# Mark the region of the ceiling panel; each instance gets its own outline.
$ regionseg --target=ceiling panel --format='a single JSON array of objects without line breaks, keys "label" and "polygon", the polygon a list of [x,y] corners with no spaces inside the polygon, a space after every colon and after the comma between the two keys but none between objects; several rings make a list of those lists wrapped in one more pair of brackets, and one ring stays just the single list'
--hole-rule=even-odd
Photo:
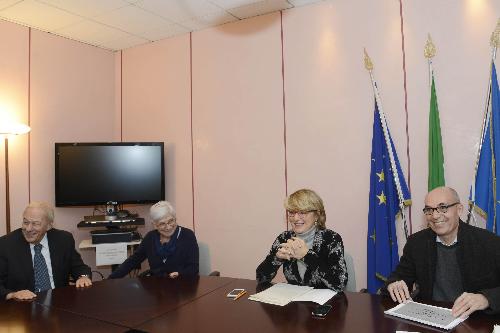
[{"label": "ceiling panel", "polygon": [[20,23],[46,31],[52,31],[73,24],[82,20],[82,17],[74,15],[60,9],[32,0],[25,0],[0,11],[0,17],[5,18],[8,20]]},{"label": "ceiling panel", "polygon": [[94,20],[119,29],[137,34],[164,26],[173,23],[165,19],[146,11],[141,8],[130,5],[103,15],[95,17]]},{"label": "ceiling panel", "polygon": [[40,2],[62,9],[74,14],[86,17],[92,17],[103,14],[122,7],[130,5],[127,1],[121,0],[53,0],[37,0]]},{"label": "ceiling panel", "polygon": [[174,22],[179,22],[194,18],[212,14],[214,13],[221,12],[221,8],[205,0],[167,0],[169,1],[161,0],[143,0],[135,4],[138,6],[170,20]]},{"label": "ceiling panel", "polygon": [[252,17],[269,13],[294,7],[286,0],[266,0],[235,8],[226,10],[230,13],[241,19]]},{"label": "ceiling panel", "polygon": [[235,16],[230,15],[223,11],[201,17],[195,18],[179,23],[193,31],[204,29],[208,27],[212,27],[223,24],[239,20]]},{"label": "ceiling panel", "polygon": [[78,23],[74,25],[60,29],[55,31],[55,33],[63,36],[81,41],[95,45],[104,45],[106,42],[130,37],[130,34],[114,28],[101,24],[97,22],[87,20]]}]

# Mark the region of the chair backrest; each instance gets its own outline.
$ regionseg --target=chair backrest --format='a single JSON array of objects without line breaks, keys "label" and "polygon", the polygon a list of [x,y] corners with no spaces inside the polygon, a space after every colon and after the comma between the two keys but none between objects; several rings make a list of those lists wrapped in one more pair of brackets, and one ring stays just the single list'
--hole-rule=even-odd
[{"label": "chair backrest", "polygon": [[209,248],[207,244],[202,242],[198,242],[199,252],[199,274],[204,276],[208,276],[211,272],[211,266],[210,253]]},{"label": "chair backrest", "polygon": [[352,257],[349,253],[345,252],[344,253],[344,257],[346,264],[346,268],[348,275],[348,279],[347,284],[345,290],[348,291],[352,292],[356,292],[356,278],[355,274],[353,258]]}]

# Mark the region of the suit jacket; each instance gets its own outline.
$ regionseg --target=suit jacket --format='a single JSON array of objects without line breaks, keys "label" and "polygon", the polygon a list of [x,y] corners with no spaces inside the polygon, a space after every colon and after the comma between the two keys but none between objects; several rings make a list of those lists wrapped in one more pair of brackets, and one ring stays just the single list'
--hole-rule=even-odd
[{"label": "suit jacket", "polygon": [[[29,244],[25,239],[20,228],[0,238],[0,299],[4,299],[8,293],[26,289],[34,292],[34,272],[32,258]],[[80,255],[75,249],[75,242],[71,233],[65,231],[52,228],[47,233],[54,284],[56,288],[60,287],[67,286],[70,274],[75,280],[82,275],[90,275],[91,271],[89,267],[83,263]]]},{"label": "suit jacket", "polygon": [[[500,312],[500,237],[486,230],[466,224],[460,221],[457,238],[457,260],[462,280],[464,291],[471,293],[481,293],[488,299],[490,307],[486,312],[495,313]],[[400,262],[395,271],[390,275],[383,291],[386,292],[387,285],[398,280],[403,280],[410,288],[415,281],[421,289],[415,300],[432,300],[433,288],[435,277],[437,254],[436,235],[429,227],[410,236],[404,248]]]}]

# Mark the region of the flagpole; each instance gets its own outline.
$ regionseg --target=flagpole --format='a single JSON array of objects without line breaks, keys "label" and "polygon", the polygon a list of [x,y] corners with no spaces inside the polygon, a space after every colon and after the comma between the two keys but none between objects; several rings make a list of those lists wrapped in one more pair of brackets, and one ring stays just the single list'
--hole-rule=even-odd
[{"label": "flagpole", "polygon": [[373,64],[367,53],[365,48],[364,52],[365,56],[364,60],[365,64],[365,68],[369,71],[371,81],[377,105],[378,105],[380,119],[384,135],[385,142],[388,149],[392,172],[396,185],[398,195],[399,205],[400,210],[404,228],[405,236],[406,240],[409,237],[408,232],[405,209],[404,200],[403,194],[396,165],[391,142],[389,136],[385,114],[383,110],[379,93],[376,84],[373,73]]},{"label": "flagpole", "polygon": [[479,166],[480,154],[482,147],[487,124],[489,121],[490,114],[490,110],[489,106],[491,97],[491,80],[493,64],[495,60],[496,56],[497,49],[500,45],[500,18],[497,22],[497,25],[490,38],[490,44],[492,48],[491,53],[491,59],[489,72],[488,85],[486,97],[485,106],[483,114],[484,114],[482,123],[481,134],[478,148],[476,157],[473,180],[471,188],[471,199],[469,202],[469,211],[467,219],[467,223],[470,224],[470,218],[473,217],[473,211],[475,207],[475,189],[478,167]]},{"label": "flagpole", "polygon": [[435,55],[436,53],[436,49],[432,41],[430,34],[428,34],[428,38],[426,42],[426,44],[424,48],[424,55],[427,59],[428,60],[429,80],[429,91],[430,93],[429,95],[430,97],[432,86],[433,71],[432,64],[432,59]]}]

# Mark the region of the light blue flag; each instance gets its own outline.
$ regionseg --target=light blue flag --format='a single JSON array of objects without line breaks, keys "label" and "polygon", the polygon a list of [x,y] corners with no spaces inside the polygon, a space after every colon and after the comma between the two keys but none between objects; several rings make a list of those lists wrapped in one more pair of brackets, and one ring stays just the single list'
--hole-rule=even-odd
[{"label": "light blue flag", "polygon": [[500,197],[499,188],[495,181],[500,175],[500,163],[497,159],[500,155],[500,95],[495,64],[492,64],[491,79],[490,112],[485,128],[480,154],[474,187],[475,191],[475,197],[471,199],[475,201],[475,211],[479,213],[486,221],[486,228],[500,236],[500,227],[497,221],[497,216],[500,212],[500,206],[498,200]]},{"label": "light blue flag", "polygon": [[[396,267],[399,262],[398,249],[398,243],[396,235],[396,217],[400,211],[398,193],[395,180],[393,175],[389,153],[384,134],[377,104],[375,104],[372,145],[369,202],[367,248],[367,278],[368,292],[375,293],[382,286],[389,275]],[[410,196],[388,128],[387,128],[390,144],[393,154],[405,204],[410,204]]]}]

